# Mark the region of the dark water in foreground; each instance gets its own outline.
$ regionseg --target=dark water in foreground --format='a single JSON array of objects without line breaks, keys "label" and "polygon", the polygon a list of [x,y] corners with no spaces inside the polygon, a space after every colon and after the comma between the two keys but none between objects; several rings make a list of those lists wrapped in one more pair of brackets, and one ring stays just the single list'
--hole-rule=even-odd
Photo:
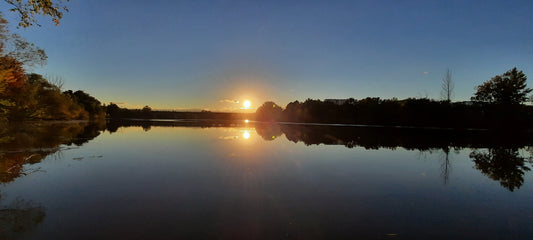
[{"label": "dark water in foreground", "polygon": [[22,127],[4,132],[0,140],[0,239],[483,239],[533,239],[533,189],[531,167],[531,145],[527,138],[492,136],[482,132],[421,131],[396,129],[230,123],[138,123],[116,124],[98,125],[83,123]]}]

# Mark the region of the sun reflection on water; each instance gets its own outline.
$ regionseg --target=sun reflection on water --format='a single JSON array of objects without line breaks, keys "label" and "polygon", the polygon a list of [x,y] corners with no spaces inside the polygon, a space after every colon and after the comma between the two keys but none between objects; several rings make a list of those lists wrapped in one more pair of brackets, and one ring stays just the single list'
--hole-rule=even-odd
[{"label": "sun reflection on water", "polygon": [[242,135],[243,138],[245,139],[249,139],[250,137],[250,132],[246,130],[245,130]]}]

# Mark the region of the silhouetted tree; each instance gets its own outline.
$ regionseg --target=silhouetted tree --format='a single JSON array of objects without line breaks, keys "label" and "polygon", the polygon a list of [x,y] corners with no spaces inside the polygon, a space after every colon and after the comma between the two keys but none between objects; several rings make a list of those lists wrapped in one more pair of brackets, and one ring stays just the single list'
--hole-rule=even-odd
[{"label": "silhouetted tree", "polygon": [[490,80],[476,87],[477,92],[475,94],[471,99],[475,101],[504,104],[519,104],[528,100],[528,94],[533,90],[529,88],[528,89],[526,83],[527,77],[522,71],[518,71],[516,67],[501,75],[497,75]]},{"label": "silhouetted tree", "polygon": [[145,106],[142,108],[142,112],[145,113],[150,113],[152,111],[151,107],[147,106]]},{"label": "silhouetted tree", "polygon": [[100,102],[97,99],[90,95],[80,90],[73,92],[72,90],[68,90],[63,93],[70,97],[87,111],[91,117],[103,117],[104,115],[104,109]]},{"label": "silhouetted tree", "polygon": [[141,116],[142,114],[143,118],[149,119],[147,118],[153,118],[152,114],[152,110],[151,107],[147,106],[144,106],[141,111]]},{"label": "silhouetted tree", "polygon": [[116,117],[120,110],[120,107],[117,107],[119,106],[113,103],[110,103],[106,108],[106,113],[111,117]]},{"label": "silhouetted tree", "polygon": [[257,120],[268,121],[277,121],[281,118],[282,112],[282,108],[278,105],[275,103],[271,101],[267,101],[256,110],[256,118]]}]

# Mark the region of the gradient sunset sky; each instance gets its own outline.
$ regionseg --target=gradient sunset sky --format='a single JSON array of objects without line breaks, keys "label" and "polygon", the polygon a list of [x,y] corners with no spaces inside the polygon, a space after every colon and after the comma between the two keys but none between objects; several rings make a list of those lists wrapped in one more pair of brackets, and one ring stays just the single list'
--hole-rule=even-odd
[{"label": "gradient sunset sky", "polygon": [[48,65],[32,71],[49,76],[61,77],[65,82],[64,89],[82,89],[104,102],[115,102],[131,108],[148,105],[156,109],[206,109],[222,111],[233,111],[240,108],[243,100],[250,99],[254,108],[266,100],[272,100],[283,106],[295,100],[353,97],[359,99],[366,97],[398,98],[419,97],[439,98],[441,81],[448,67],[452,72],[452,78],[455,83],[455,101],[468,100],[473,93],[475,86],[516,66],[533,78],[533,1],[311,1],[222,1],[74,0],[66,4],[70,10],[57,27],[47,19],[41,19],[42,28],[16,29],[14,15],[6,11],[8,6],[2,2],[1,7],[5,17],[13,23],[11,29],[47,51],[49,58]]}]

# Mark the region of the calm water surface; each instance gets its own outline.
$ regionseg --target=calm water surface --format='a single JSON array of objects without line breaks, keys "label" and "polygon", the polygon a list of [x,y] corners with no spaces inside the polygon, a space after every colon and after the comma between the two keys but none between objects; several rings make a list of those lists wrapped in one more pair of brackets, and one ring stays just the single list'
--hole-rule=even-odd
[{"label": "calm water surface", "polygon": [[310,127],[303,131],[296,126],[267,126],[259,124],[232,124],[215,127],[195,126],[142,126],[116,127],[106,130],[80,123],[75,126],[52,125],[4,139],[0,154],[1,185],[0,190],[0,239],[482,239],[533,239],[533,190],[530,158],[532,149],[526,146],[509,148],[480,147],[432,146],[425,141],[417,143],[389,142],[391,136],[378,132],[356,136],[349,142],[345,136],[350,127],[314,129]]}]

